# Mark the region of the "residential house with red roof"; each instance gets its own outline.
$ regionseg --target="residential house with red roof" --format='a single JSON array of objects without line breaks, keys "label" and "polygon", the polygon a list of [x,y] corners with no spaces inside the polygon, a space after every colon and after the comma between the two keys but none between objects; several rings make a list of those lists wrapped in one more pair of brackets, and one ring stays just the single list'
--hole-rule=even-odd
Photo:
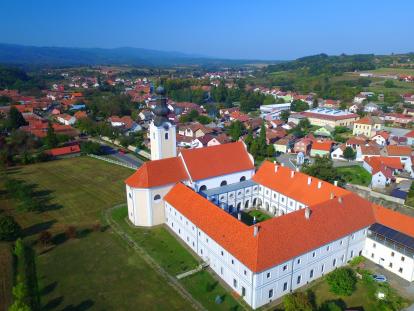
[{"label": "residential house with red roof", "polygon": [[403,171],[404,167],[399,158],[385,157],[380,156],[378,157],[368,157],[364,159],[363,166],[372,176],[372,178],[370,186],[373,188],[383,188],[388,185],[395,180],[394,174]]},{"label": "residential house with red roof", "polygon": [[333,144],[334,143],[330,140],[325,140],[323,141],[314,141],[311,148],[310,155],[312,157],[319,157],[330,156],[331,151]]},{"label": "residential house with red roof", "polygon": [[404,169],[408,172],[414,177],[414,174],[412,166],[413,164],[411,158],[413,154],[413,152],[410,146],[390,145],[385,147],[385,151],[387,156],[390,157],[395,157],[399,158],[404,166]]},{"label": "residential house with red roof", "polygon": [[71,125],[75,124],[76,120],[76,118],[75,117],[68,114],[59,114],[61,115],[56,115],[55,117],[58,122],[65,125]]},{"label": "residential house with red roof", "polygon": [[363,118],[354,122],[353,125],[353,135],[357,136],[358,135],[362,135],[371,138],[377,134],[377,132],[378,132],[382,130],[383,121],[377,117],[373,116],[367,116]]}]

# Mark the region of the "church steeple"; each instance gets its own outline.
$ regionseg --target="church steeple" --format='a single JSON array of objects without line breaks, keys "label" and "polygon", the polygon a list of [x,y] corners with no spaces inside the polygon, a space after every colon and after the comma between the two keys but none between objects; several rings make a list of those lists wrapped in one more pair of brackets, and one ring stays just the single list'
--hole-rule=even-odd
[{"label": "church steeple", "polygon": [[150,128],[151,156],[151,160],[156,160],[165,158],[174,157],[176,156],[176,130],[175,126],[168,118],[169,110],[167,104],[167,99],[165,95],[165,90],[161,85],[156,89],[157,97],[157,103],[153,110],[154,115],[154,119],[151,123]]}]

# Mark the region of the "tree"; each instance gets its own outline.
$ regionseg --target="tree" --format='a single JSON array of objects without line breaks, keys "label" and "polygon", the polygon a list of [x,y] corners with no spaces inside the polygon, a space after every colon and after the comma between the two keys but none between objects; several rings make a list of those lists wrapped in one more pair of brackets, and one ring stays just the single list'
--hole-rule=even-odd
[{"label": "tree", "polygon": [[280,115],[280,119],[284,121],[284,122],[288,122],[288,119],[290,115],[290,111],[288,110],[283,110]]},{"label": "tree", "polygon": [[388,88],[392,88],[396,86],[395,85],[394,81],[390,80],[386,80],[384,83],[384,87]]},{"label": "tree", "polygon": [[85,141],[80,144],[81,152],[84,154],[94,154],[98,155],[102,154],[101,146],[99,143],[91,141]]},{"label": "tree", "polygon": [[58,143],[58,139],[55,133],[53,126],[51,122],[49,122],[47,132],[45,139],[45,144],[46,144],[48,148],[52,148],[56,147]]},{"label": "tree", "polygon": [[274,146],[273,144],[269,144],[267,147],[267,157],[269,157],[269,158],[274,156],[275,151]]},{"label": "tree", "polygon": [[245,127],[241,121],[237,120],[233,122],[232,122],[228,129],[230,135],[233,141],[238,141],[241,136],[242,136],[244,131],[245,131]]},{"label": "tree", "polygon": [[346,308],[346,304],[341,300],[337,301],[327,301],[323,302],[319,309],[319,311],[341,311],[345,309]]},{"label": "tree", "polygon": [[343,157],[348,160],[354,160],[356,155],[356,154],[352,148],[348,146],[349,147],[346,147],[343,153]]},{"label": "tree", "polygon": [[8,118],[8,122],[7,122],[9,130],[10,129],[17,129],[22,126],[27,125],[27,123],[24,118],[22,114],[16,107],[12,106],[10,109]]},{"label": "tree", "polygon": [[308,103],[301,100],[294,100],[291,104],[290,110],[293,111],[297,112],[301,112],[309,109],[309,105]]},{"label": "tree", "polygon": [[249,128],[248,133],[244,141],[248,148],[250,148],[251,145],[254,139],[253,137],[253,133],[251,128]]},{"label": "tree", "polygon": [[309,175],[313,176],[331,183],[333,183],[336,181],[341,182],[342,179],[337,170],[333,165],[332,160],[326,157],[316,157],[314,163],[310,165],[306,164],[302,166],[302,172]]},{"label": "tree", "polygon": [[342,296],[349,296],[355,291],[357,279],[356,280],[355,274],[353,270],[349,268],[340,268],[330,273],[327,277],[327,282],[330,287],[330,291],[335,294]]},{"label": "tree", "polygon": [[10,241],[14,240],[19,236],[21,232],[21,228],[19,224],[16,222],[12,216],[0,215],[0,240],[6,241]]},{"label": "tree", "polygon": [[31,311],[31,309],[28,305],[23,302],[19,300],[15,300],[13,304],[9,307],[8,311]]},{"label": "tree", "polygon": [[316,97],[314,100],[313,98],[312,108],[318,108],[319,105],[318,100]]},{"label": "tree", "polygon": [[296,292],[298,293],[294,293],[288,294],[283,297],[283,301],[284,309],[286,311],[312,311],[313,309],[312,305],[308,297],[305,293],[301,292]]}]

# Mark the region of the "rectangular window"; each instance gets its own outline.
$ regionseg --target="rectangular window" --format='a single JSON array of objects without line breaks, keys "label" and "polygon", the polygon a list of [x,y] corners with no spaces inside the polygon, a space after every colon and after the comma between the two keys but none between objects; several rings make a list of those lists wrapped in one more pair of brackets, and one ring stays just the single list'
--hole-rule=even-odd
[{"label": "rectangular window", "polygon": [[373,252],[371,255],[371,258],[375,258],[373,257],[375,256]]},{"label": "rectangular window", "polygon": [[316,255],[316,253],[314,251],[312,254],[313,259]]},{"label": "rectangular window", "polygon": [[352,250],[350,254],[351,259],[354,255],[354,251]]},{"label": "rectangular window", "polygon": [[376,243],[373,243],[373,248],[376,248]]},{"label": "rectangular window", "polygon": [[223,275],[223,267],[221,267],[220,270],[221,275]]},{"label": "rectangular window", "polygon": [[271,273],[269,271],[266,276],[268,280],[271,276]]},{"label": "rectangular window", "polygon": [[297,264],[300,264],[301,263],[301,259],[300,258],[297,260]]},{"label": "rectangular window", "polygon": [[234,260],[232,258],[231,263],[234,264]]},{"label": "rectangular window", "polygon": [[245,269],[244,271],[244,275],[246,276],[247,275],[247,271]]},{"label": "rectangular window", "polygon": [[405,261],[405,257],[403,255],[401,258],[401,261]]},{"label": "rectangular window", "polygon": [[402,273],[403,272],[403,268],[400,267],[399,269],[399,273]]},{"label": "rectangular window", "polygon": [[271,298],[273,297],[273,289],[270,289],[268,293],[268,297]]},{"label": "rectangular window", "polygon": [[390,262],[389,265],[390,268],[394,267],[393,266],[392,262]]},{"label": "rectangular window", "polygon": [[246,295],[246,290],[243,286],[242,288],[242,297],[245,297]]},{"label": "rectangular window", "polygon": [[233,279],[233,284],[234,288],[237,288],[237,280],[235,279]]},{"label": "rectangular window", "polygon": [[300,284],[301,280],[301,276],[300,274],[297,278],[297,284]]},{"label": "rectangular window", "polygon": [[287,265],[284,265],[283,267],[283,271],[286,271],[287,269]]},{"label": "rectangular window", "polygon": [[336,264],[336,259],[334,259],[333,261],[333,265],[335,268]]},{"label": "rectangular window", "polygon": [[324,271],[324,264],[322,264],[321,269],[322,274]]},{"label": "rectangular window", "polygon": [[310,278],[313,278],[314,274],[314,270],[312,269],[310,272]]},{"label": "rectangular window", "polygon": [[393,252],[391,252],[391,256],[394,257],[395,253]]},{"label": "rectangular window", "polygon": [[222,251],[221,250],[221,255],[224,256],[224,252]]},{"label": "rectangular window", "polygon": [[288,284],[286,281],[283,286],[283,291],[286,291],[287,290],[287,286]]}]

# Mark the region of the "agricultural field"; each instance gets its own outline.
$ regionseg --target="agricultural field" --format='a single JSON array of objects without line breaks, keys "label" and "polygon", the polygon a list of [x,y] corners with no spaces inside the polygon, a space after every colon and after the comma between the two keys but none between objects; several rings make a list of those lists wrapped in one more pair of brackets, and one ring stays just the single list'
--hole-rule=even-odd
[{"label": "agricultural field", "polygon": [[[130,310],[132,306],[139,306],[146,310],[189,310],[193,308],[177,292],[136,253],[132,250],[112,232],[111,228],[102,224],[100,231],[93,226],[102,220],[102,211],[114,205],[125,202],[125,192],[123,182],[133,171],[125,168],[87,157],[79,157],[70,159],[42,163],[11,169],[9,176],[33,185],[37,195],[46,197],[48,204],[46,211],[38,213],[20,212],[15,209],[16,203],[2,195],[0,199],[0,205],[5,213],[14,215],[24,229],[25,240],[33,244],[37,252],[36,263],[42,305],[44,310]],[[44,248],[37,242],[39,235],[44,229],[52,232],[53,246]],[[63,233],[69,225],[75,226],[78,232],[78,237],[69,239]]]}]

